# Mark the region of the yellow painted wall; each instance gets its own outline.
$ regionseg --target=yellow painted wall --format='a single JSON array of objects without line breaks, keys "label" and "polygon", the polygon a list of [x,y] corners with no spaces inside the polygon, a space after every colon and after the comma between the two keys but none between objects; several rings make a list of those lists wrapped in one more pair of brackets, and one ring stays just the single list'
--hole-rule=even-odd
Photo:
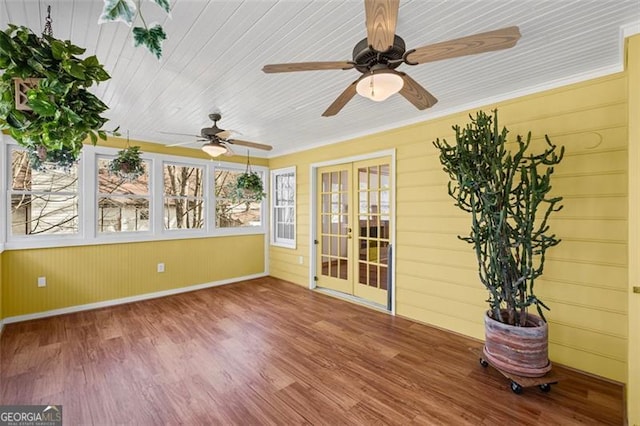
[{"label": "yellow painted wall", "polygon": [[4,317],[3,312],[3,303],[2,290],[3,286],[2,273],[2,263],[3,255],[0,251],[0,320],[1,322]]},{"label": "yellow painted wall", "polygon": [[[162,154],[188,157],[204,159],[211,159],[213,161],[229,162],[247,164],[246,151],[240,148],[235,149],[236,155],[230,157],[224,156],[213,159],[201,150],[182,147],[170,147],[163,145],[149,142],[134,140],[129,140],[130,145],[136,145],[141,147],[142,152],[150,152]],[[126,139],[119,137],[108,137],[107,141],[98,140],[97,146],[111,147],[115,148],[122,149],[126,146]],[[251,157],[250,161],[252,165],[263,166],[268,166],[268,159],[265,158]]]},{"label": "yellow painted wall", "polygon": [[640,294],[633,293],[633,286],[640,286],[640,152],[640,34],[628,39],[627,50],[627,68],[629,75],[629,113],[628,117],[629,125],[629,249],[629,301],[628,305],[629,319],[629,335],[628,354],[629,366],[627,388],[628,425],[640,426]]},{"label": "yellow painted wall", "polygon": [[[566,145],[566,157],[554,176],[554,193],[565,197],[563,210],[552,219],[551,227],[564,241],[549,252],[545,275],[537,283],[539,296],[553,309],[547,316],[550,323],[550,356],[553,361],[622,382],[627,381],[627,266],[627,82],[625,72],[484,107],[485,111],[499,106],[500,124],[508,127],[513,137],[531,130],[536,144],[541,144],[545,133],[556,143]],[[468,233],[470,218],[455,207],[446,190],[447,179],[431,141],[439,137],[454,141],[453,124],[465,124],[468,120],[469,111],[333,145],[276,158],[270,161],[271,169],[297,165],[297,250],[270,247],[270,275],[308,286],[309,245],[309,170],[312,163],[394,148],[397,156],[396,202],[397,206],[396,263],[397,314],[477,338],[483,338],[483,315],[487,296],[477,277],[475,258],[470,246],[458,240],[455,235]],[[304,256],[304,265],[298,265],[297,256]]]},{"label": "yellow painted wall", "polygon": [[[238,236],[116,244],[25,250],[11,250],[3,252],[2,290],[5,303],[4,318],[155,292],[265,272],[264,257],[264,235]],[[47,287],[37,288],[37,279],[40,275],[47,278]],[[165,262],[166,272],[156,273],[158,262]]]},{"label": "yellow painted wall", "polygon": [[[141,147],[142,152],[150,152],[162,154],[204,159],[212,159],[205,153],[199,149],[180,147],[170,147],[160,144],[130,139],[129,142],[130,145],[136,145]],[[104,141],[99,139],[96,146],[101,146],[122,149],[126,147],[126,138],[118,137],[108,136],[108,140]],[[240,147],[234,151],[238,154],[230,157],[225,156],[214,159],[211,161],[219,161],[246,164],[247,159]],[[251,157],[250,161],[252,165],[263,166],[268,166],[268,158]],[[88,138],[84,143],[90,146],[91,142]],[[8,135],[8,130],[1,130],[4,134]]]}]

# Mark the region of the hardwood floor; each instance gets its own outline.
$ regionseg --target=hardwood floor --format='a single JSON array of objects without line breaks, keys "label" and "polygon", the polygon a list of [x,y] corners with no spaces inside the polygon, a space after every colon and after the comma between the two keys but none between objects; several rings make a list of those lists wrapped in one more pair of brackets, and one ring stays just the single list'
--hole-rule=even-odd
[{"label": "hardwood floor", "polygon": [[64,424],[127,424],[146,425],[169,424],[403,424],[519,424],[523,425],[623,424],[622,387],[561,368],[565,378],[547,394],[530,387],[520,396],[511,393],[507,380],[491,368],[483,369],[470,349],[480,345],[472,340],[325,296],[272,278],[266,278],[164,298],[39,320],[7,325],[0,341],[0,404],[63,404]]}]

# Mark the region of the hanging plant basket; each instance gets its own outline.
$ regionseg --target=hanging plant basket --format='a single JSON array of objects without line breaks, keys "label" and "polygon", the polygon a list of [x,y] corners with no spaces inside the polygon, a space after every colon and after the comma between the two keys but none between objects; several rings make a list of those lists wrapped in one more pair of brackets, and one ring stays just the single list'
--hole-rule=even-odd
[{"label": "hanging plant basket", "polygon": [[238,176],[237,181],[237,192],[239,198],[258,201],[262,200],[265,196],[262,180],[260,176],[255,172],[246,172]]},{"label": "hanging plant basket", "polygon": [[64,147],[59,149],[48,149],[42,145],[28,148],[29,163],[32,170],[44,172],[52,170],[58,170],[68,172],[77,164],[78,159],[69,149]]},{"label": "hanging plant basket", "polygon": [[242,174],[239,175],[236,181],[236,194],[237,198],[246,200],[259,201],[266,197],[266,192],[265,194],[262,180],[259,174],[251,170],[251,167],[249,159],[249,154],[247,154],[247,164],[246,171]]},{"label": "hanging plant basket", "polygon": [[128,181],[134,181],[136,180],[145,173],[145,164],[141,156],[140,146],[127,146],[126,148],[118,152],[118,156],[109,163],[109,171],[110,173]]},{"label": "hanging plant basket", "polygon": [[46,150],[48,159],[51,152],[60,152],[77,160],[84,142],[89,137],[94,145],[99,138],[106,140],[106,132],[99,130],[108,120],[100,115],[109,108],[87,89],[94,84],[111,78],[94,55],[81,60],[78,56],[86,51],[68,41],[56,40],[50,33],[50,17],[48,17],[48,32],[39,37],[26,27],[11,25],[4,31],[0,31],[0,69],[3,73],[0,77],[0,129],[8,129],[10,136],[31,152]]}]

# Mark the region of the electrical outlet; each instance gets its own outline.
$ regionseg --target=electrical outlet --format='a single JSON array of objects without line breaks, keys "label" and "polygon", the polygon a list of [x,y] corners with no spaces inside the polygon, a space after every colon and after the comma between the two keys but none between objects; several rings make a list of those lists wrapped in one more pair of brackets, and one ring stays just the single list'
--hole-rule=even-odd
[{"label": "electrical outlet", "polygon": [[43,277],[38,277],[38,279],[37,281],[38,287],[46,287],[46,277],[42,276]]},{"label": "electrical outlet", "polygon": [[160,273],[165,272],[165,264],[163,263],[158,263],[157,266],[157,272]]},{"label": "electrical outlet", "polygon": [[303,256],[298,256],[298,264],[302,265],[304,262]]}]

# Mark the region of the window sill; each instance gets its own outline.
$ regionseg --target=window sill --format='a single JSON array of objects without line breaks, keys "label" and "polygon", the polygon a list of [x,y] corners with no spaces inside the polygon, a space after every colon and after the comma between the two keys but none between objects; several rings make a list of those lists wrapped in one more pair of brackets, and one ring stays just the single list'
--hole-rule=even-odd
[{"label": "window sill", "polygon": [[291,243],[277,242],[270,242],[270,245],[274,247],[284,248],[291,249],[295,249],[297,248],[296,243],[295,241]]},{"label": "window sill", "polygon": [[112,244],[120,244],[161,241],[171,240],[209,238],[251,235],[263,235],[267,232],[262,228],[254,229],[249,229],[235,230],[231,232],[224,230],[219,230],[214,234],[201,232],[195,233],[180,231],[166,231],[159,235],[153,235],[149,233],[126,233],[126,235],[107,235],[92,239],[74,238],[55,238],[44,240],[35,241],[31,240],[27,241],[8,241],[4,245],[0,245],[0,253],[3,250],[15,250],[70,247]]}]

